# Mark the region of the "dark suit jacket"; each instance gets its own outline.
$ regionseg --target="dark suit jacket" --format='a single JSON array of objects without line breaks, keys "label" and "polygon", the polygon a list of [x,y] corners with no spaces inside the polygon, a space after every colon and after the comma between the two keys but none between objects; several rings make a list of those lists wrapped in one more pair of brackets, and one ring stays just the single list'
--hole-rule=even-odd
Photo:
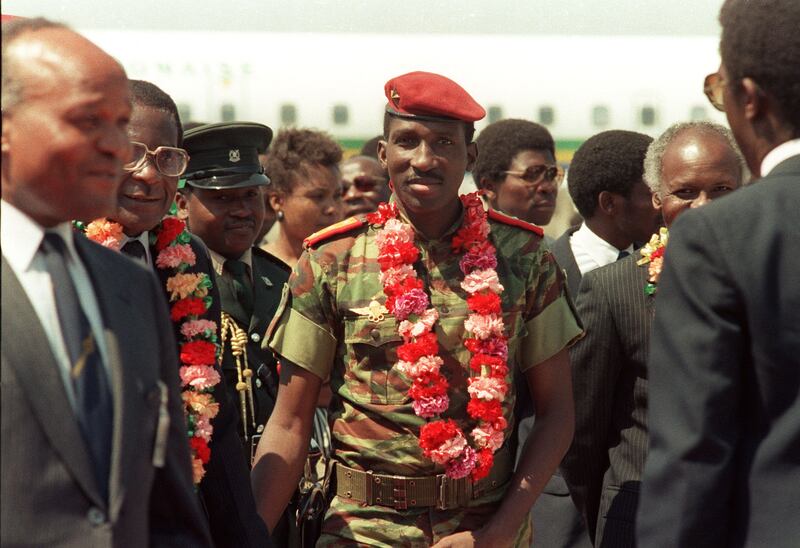
[{"label": "dark suit jacket", "polygon": [[708,205],[682,214],[672,227],[659,286],[650,360],[650,449],[645,468],[636,532],[640,546],[709,546],[796,547],[800,541],[800,327],[800,222],[800,154],[779,164],[768,177]]},{"label": "dark suit jacket", "polygon": [[[216,548],[261,547],[269,546],[269,534],[263,521],[257,513],[250,483],[248,464],[241,451],[237,431],[238,424],[236,403],[231,398],[224,376],[213,392],[215,400],[219,402],[219,412],[212,422],[214,429],[210,445],[211,457],[206,466],[206,473],[200,484],[200,493]],[[205,317],[220,325],[221,300],[210,257],[204,244],[199,238],[192,236],[191,245],[197,259],[196,264],[188,269],[187,273],[204,272],[210,276],[214,286],[211,292],[212,305]],[[165,298],[169,300],[165,283],[172,271],[156,269]],[[150,252],[154,263],[157,256],[155,248],[151,246]],[[174,334],[178,337],[179,325],[174,324]]]},{"label": "dark suit jacket", "polygon": [[[109,503],[101,498],[92,471],[88,453],[55,360],[35,311],[4,257],[2,263],[2,394],[0,398],[2,430],[2,459],[0,463],[0,542],[4,546],[107,547],[177,546],[196,547],[211,546],[208,530],[193,489],[174,343],[169,318],[154,275],[126,258],[76,235],[75,245],[91,279],[98,301],[108,346],[114,409],[113,440]],[[160,404],[159,380],[168,388],[168,410],[170,418],[165,467],[153,467],[153,454]]]},{"label": "dark suit jacket", "polygon": [[574,257],[570,244],[570,237],[580,228],[580,224],[566,230],[552,245],[552,251],[555,258],[560,267],[566,272],[568,290],[571,296],[574,300],[578,294],[582,276]]},{"label": "dark suit jacket", "polygon": [[639,486],[647,448],[647,373],[646,368],[654,297],[643,293],[648,277],[648,265],[637,266],[635,255],[589,272],[583,278],[577,302],[577,310],[584,324],[586,336],[571,349],[576,415],[576,429],[572,445],[562,462],[561,469],[573,498],[585,518],[595,546],[620,547],[634,546],[634,525]]},{"label": "dark suit jacket", "polygon": [[[252,247],[252,275],[254,299],[252,316],[248,316],[233,296],[222,296],[223,308],[247,334],[247,345],[246,349],[249,368],[255,373],[255,379],[253,388],[256,426],[251,425],[253,420],[248,409],[247,425],[248,441],[244,439],[241,411],[237,412],[237,428],[248,463],[253,454],[253,436],[256,443],[275,405],[278,387],[277,361],[271,351],[261,349],[262,338],[276,311],[281,299],[283,288],[292,270],[286,264],[260,248]],[[240,410],[240,394],[236,389],[238,375],[235,359],[230,350],[230,346],[226,342],[222,365],[231,397]]]}]

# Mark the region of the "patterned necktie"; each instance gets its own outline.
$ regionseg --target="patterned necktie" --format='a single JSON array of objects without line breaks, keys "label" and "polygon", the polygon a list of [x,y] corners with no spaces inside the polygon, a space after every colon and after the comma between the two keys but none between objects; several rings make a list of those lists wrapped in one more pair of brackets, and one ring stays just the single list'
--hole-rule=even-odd
[{"label": "patterned necktie", "polygon": [[616,260],[618,261],[625,258],[626,257],[627,257],[631,254],[627,251],[625,250],[621,250],[623,251],[620,251]]},{"label": "patterned necktie", "polygon": [[71,364],[70,375],[74,392],[77,418],[92,459],[97,480],[102,495],[107,501],[113,424],[113,408],[107,376],[88,320],[81,306],[77,292],[65,263],[66,251],[65,243],[59,234],[47,232],[42,244],[41,252],[52,281],[59,321]]},{"label": "patterned necktie", "polygon": [[253,301],[254,299],[252,287],[247,270],[247,265],[241,261],[228,259],[224,264],[224,269],[230,273],[233,281],[232,285],[234,289],[236,298],[241,305],[248,317],[253,315]]},{"label": "patterned necktie", "polygon": [[130,240],[121,248],[121,252],[126,255],[132,258],[137,259],[141,261],[146,263],[147,261],[145,248],[144,247],[140,240],[136,239],[134,240]]}]

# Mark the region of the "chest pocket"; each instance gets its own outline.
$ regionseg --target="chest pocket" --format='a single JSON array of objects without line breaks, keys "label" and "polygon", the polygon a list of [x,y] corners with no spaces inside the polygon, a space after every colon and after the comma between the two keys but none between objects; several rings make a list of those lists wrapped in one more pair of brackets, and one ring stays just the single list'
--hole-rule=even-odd
[{"label": "chest pocket", "polygon": [[401,404],[409,402],[408,391],[411,382],[396,369],[397,356],[396,349],[403,341],[397,331],[397,322],[395,318],[387,314],[382,321],[376,323],[369,320],[366,316],[346,319],[344,323],[347,354],[345,358],[346,367],[344,381],[354,401],[375,404]]}]

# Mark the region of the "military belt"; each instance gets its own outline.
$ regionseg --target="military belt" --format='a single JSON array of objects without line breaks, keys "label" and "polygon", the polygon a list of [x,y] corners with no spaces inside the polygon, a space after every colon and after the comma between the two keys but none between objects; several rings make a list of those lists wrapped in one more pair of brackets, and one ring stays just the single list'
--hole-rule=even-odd
[{"label": "military belt", "polygon": [[451,479],[444,474],[422,477],[411,477],[381,474],[370,471],[363,471],[347,467],[336,462],[337,495],[363,504],[385,506],[401,510],[418,507],[434,507],[443,511],[465,506],[472,500],[476,499],[494,488],[507,482],[511,475],[512,467],[510,452],[507,448],[503,448],[495,454],[495,462],[488,476],[474,483],[469,476],[458,479]]}]

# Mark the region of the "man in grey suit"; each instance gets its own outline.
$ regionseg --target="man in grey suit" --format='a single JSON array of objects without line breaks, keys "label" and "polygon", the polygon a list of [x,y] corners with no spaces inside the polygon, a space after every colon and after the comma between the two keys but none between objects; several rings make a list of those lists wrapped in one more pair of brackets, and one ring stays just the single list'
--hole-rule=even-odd
[{"label": "man in grey suit", "polygon": [[[646,366],[657,282],[651,274],[651,263],[645,263],[638,254],[587,273],[582,280],[577,307],[586,329],[586,337],[577,343],[571,352],[576,410],[576,435],[561,467],[570,491],[588,526],[594,545],[618,548],[634,546],[634,525],[640,480],[647,449],[647,375]],[[701,206],[741,186],[745,171],[744,162],[729,130],[709,122],[676,123],[649,146],[645,162],[645,179],[653,192],[653,204],[661,213],[667,228],[682,211]],[[644,246],[645,256],[649,256],[650,246]]]},{"label": "man in grey suit", "polygon": [[720,11],[722,67],[706,80],[706,91],[713,104],[726,112],[727,119],[754,176],[762,177],[750,186],[708,206],[682,215],[673,227],[660,281],[649,363],[650,446],[642,481],[642,493],[637,519],[637,541],[640,546],[709,546],[796,547],[800,536],[800,285],[797,281],[800,264],[800,46],[800,3],[795,0],[727,0]]},{"label": "man in grey suit", "polygon": [[5,22],[2,35],[2,328],[2,459],[0,463],[0,542],[3,546],[128,547],[153,546],[210,547],[208,532],[192,486],[186,430],[178,384],[176,353],[170,322],[154,275],[121,256],[72,233],[69,219],[102,217],[115,211],[117,186],[131,150],[126,131],[131,109],[127,78],[121,66],[92,43],[63,26],[41,19]]}]

